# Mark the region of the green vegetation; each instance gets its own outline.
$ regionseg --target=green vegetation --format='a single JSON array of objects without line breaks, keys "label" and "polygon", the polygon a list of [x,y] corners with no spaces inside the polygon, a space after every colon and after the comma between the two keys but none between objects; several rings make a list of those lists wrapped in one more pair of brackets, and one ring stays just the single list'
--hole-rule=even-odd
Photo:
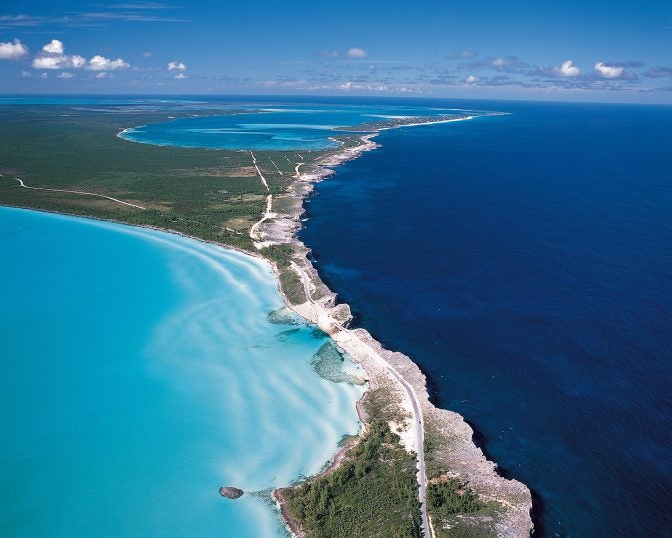
[{"label": "green vegetation", "polygon": [[[202,239],[256,252],[249,236],[250,229],[266,208],[266,192],[255,169],[249,152],[156,146],[125,141],[116,135],[121,129],[186,115],[177,109],[165,111],[138,111],[128,107],[34,106],[0,106],[0,200],[0,204],[67,213],[171,230]],[[292,182],[296,163],[303,161],[296,152],[255,152],[257,163],[273,194],[283,193]],[[288,300],[296,305],[306,301],[303,283],[289,264],[294,250],[290,244],[262,248],[260,254],[276,264],[280,272],[280,285]],[[15,178],[19,178],[32,187],[84,191],[109,196],[147,208],[143,210],[93,196],[21,188]],[[325,152],[318,151],[301,154],[310,160],[323,156]],[[202,114],[222,114],[222,111],[201,111]]]},{"label": "green vegetation", "polygon": [[460,513],[476,513],[485,506],[479,502],[475,494],[463,483],[454,479],[450,479],[446,481],[430,483],[427,490],[427,500],[428,508],[439,517],[448,516]]},{"label": "green vegetation", "polygon": [[437,460],[436,455],[436,450],[441,447],[441,438],[434,429],[432,421],[425,420],[425,425],[424,446],[426,470],[427,479],[431,480],[442,477],[444,467],[443,463]]},{"label": "green vegetation", "polygon": [[284,491],[290,512],[301,527],[314,537],[344,538],[377,536],[395,538],[421,536],[420,509],[418,498],[418,487],[415,476],[415,459],[403,449],[396,434],[391,432],[387,423],[377,420],[370,425],[368,433],[349,453],[345,460],[335,470],[296,487]]},{"label": "green vegetation", "polygon": [[452,468],[449,459],[451,440],[450,435],[438,429],[432,419],[426,420],[424,445],[426,472],[429,481],[426,498],[428,512],[432,520],[434,530],[437,538],[485,538],[497,536],[496,523],[500,520],[503,506],[493,501],[483,502],[464,480],[446,477],[446,470]]},{"label": "green vegetation", "polygon": [[433,521],[433,525],[437,538],[478,538],[495,537],[496,533],[492,525],[496,513],[491,503],[485,503],[479,500],[476,494],[463,482],[457,479],[444,479],[429,484],[426,497],[428,512]]},{"label": "green vegetation", "polygon": [[284,269],[289,267],[294,250],[291,244],[275,244],[263,248],[259,251],[264,257],[276,263],[278,269]]},{"label": "green vegetation", "polygon": [[397,387],[393,382],[385,383],[383,379],[379,379],[380,386],[374,389],[369,389],[365,394],[362,409],[368,420],[383,420],[386,422],[395,422],[400,424],[410,417],[400,406],[400,397],[397,393]]},{"label": "green vegetation", "polygon": [[[42,106],[0,106],[0,204],[47,210],[163,228],[248,250],[253,249],[248,231],[265,210],[265,190],[253,166],[249,152],[153,146],[126,141],[116,136],[121,129],[186,115],[178,109],[159,111],[135,110],[130,107]],[[302,159],[294,152],[257,152],[257,162],[273,193],[284,192],[292,180],[294,165]],[[109,196],[148,208],[142,210],[92,196],[36,190],[22,189],[14,178],[20,178],[31,187],[86,191]],[[198,111],[202,114],[222,114],[222,111]],[[320,157],[324,152],[312,152],[310,158]]]},{"label": "green vegetation", "polygon": [[300,278],[296,272],[289,267],[279,270],[279,278],[280,286],[285,296],[292,304],[297,305],[306,302],[305,290]]},{"label": "green vegetation", "polygon": [[[116,136],[121,129],[139,124],[166,120],[167,113],[136,113],[125,111],[103,112],[77,107],[13,107],[0,107],[0,133],[3,143],[0,148],[0,203],[75,214],[170,229],[207,240],[218,241],[242,248],[251,247],[248,230],[264,208],[263,190],[254,170],[250,173],[250,156],[242,153],[152,146],[125,141]],[[21,178],[27,185],[36,187],[87,191],[106,195],[146,207],[144,211],[99,198],[74,194],[24,189],[19,187],[15,177]]]},{"label": "green vegetation", "polygon": [[278,270],[280,286],[287,299],[294,305],[302,304],[307,300],[303,283],[300,277],[290,265],[291,260],[294,253],[293,245],[284,243],[285,244],[277,244],[265,247],[259,251],[262,256],[275,263]]}]

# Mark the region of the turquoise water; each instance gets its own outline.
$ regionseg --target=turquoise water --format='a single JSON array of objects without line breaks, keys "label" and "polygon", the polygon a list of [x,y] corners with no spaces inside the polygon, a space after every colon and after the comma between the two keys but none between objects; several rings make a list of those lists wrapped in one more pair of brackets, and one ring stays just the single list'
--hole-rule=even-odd
[{"label": "turquoise water", "polygon": [[247,494],[235,502],[218,496],[218,487],[230,484],[251,493],[289,484],[298,477],[317,472],[335,450],[341,436],[359,431],[355,405],[364,388],[319,378],[310,362],[328,338],[295,319],[272,323],[267,315],[283,306],[271,269],[262,261],[174,235],[109,223],[0,207],[0,333],[0,418],[3,428],[0,456],[0,536],[277,536],[285,533],[276,511],[264,495]]},{"label": "turquoise water", "polygon": [[[338,147],[340,143],[332,139],[335,136],[356,132],[363,123],[387,121],[396,116],[425,117],[455,113],[454,109],[422,107],[392,106],[337,106],[322,104],[318,106],[306,104],[269,106],[250,104],[243,107],[251,112],[241,114],[188,117],[126,129],[118,136],[127,140],[155,145],[238,150],[274,150],[285,151],[320,150]],[[334,130],[339,127],[348,129]]]},{"label": "turquoise water", "polygon": [[481,115],[484,111],[436,105],[426,106],[416,104],[352,102],[332,103],[309,97],[299,100],[292,98],[253,101],[248,98],[232,97],[209,100],[198,97],[183,96],[179,98],[154,97],[46,96],[0,96],[0,105],[44,105],[70,107],[74,110],[95,111],[103,113],[135,113],[160,111],[188,116],[155,123],[130,127],[119,133],[120,138],[130,141],[155,145],[197,148],[239,150],[302,151],[324,150],[339,147],[340,143],[332,138],[346,134],[361,133],[362,124],[370,123],[383,124],[399,117],[424,118],[455,114]]}]

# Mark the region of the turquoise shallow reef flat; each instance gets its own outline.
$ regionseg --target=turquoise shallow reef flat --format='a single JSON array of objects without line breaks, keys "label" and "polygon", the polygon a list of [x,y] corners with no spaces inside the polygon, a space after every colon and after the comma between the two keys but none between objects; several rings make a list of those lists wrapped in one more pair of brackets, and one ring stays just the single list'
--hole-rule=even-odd
[{"label": "turquoise shallow reef flat", "polygon": [[[314,371],[314,355],[329,339],[292,316],[268,315],[284,306],[273,275],[266,262],[214,246],[157,231],[17,209],[0,208],[0,419],[4,427],[0,449],[0,536],[282,536],[285,531],[273,505],[264,491],[319,471],[334,451],[341,436],[359,431],[355,404],[364,387],[320,378]],[[247,493],[238,500],[223,499],[217,492],[221,485],[240,487]]]},{"label": "turquoise shallow reef flat", "polygon": [[[479,114],[484,113],[463,110],[433,107],[416,107],[396,105],[338,106],[324,104],[314,105],[310,104],[262,106],[252,103],[239,103],[239,111],[235,114],[185,117],[126,129],[118,135],[125,140],[163,146],[194,147],[215,149],[246,150],[311,151],[337,148],[341,144],[332,137],[360,131],[364,124],[381,124],[395,119],[430,118],[457,113],[462,114],[468,113]],[[217,103],[207,103],[209,109],[220,107]],[[249,113],[239,113],[247,109]]]}]

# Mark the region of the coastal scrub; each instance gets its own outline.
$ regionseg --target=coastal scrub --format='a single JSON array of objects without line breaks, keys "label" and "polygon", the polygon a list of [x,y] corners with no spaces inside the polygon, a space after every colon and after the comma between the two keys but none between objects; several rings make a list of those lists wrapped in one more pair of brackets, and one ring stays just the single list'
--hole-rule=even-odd
[{"label": "coastal scrub", "polygon": [[421,537],[420,508],[418,500],[418,486],[415,474],[415,458],[402,447],[398,436],[392,432],[386,422],[376,421],[371,424],[367,433],[337,468],[325,475],[317,477],[295,488],[282,490],[282,494],[287,500],[291,514],[302,530],[311,536],[337,538],[383,536],[396,538]]}]

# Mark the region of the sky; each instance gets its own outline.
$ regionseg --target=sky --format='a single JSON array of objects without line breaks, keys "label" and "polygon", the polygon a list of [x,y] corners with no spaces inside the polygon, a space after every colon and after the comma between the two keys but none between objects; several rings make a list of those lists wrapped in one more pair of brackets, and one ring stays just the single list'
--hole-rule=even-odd
[{"label": "sky", "polygon": [[255,1],[200,0],[189,2],[133,2],[0,0],[0,94],[98,93],[103,94],[224,94],[361,95],[661,103],[672,104],[672,1],[530,0],[423,0]]}]

